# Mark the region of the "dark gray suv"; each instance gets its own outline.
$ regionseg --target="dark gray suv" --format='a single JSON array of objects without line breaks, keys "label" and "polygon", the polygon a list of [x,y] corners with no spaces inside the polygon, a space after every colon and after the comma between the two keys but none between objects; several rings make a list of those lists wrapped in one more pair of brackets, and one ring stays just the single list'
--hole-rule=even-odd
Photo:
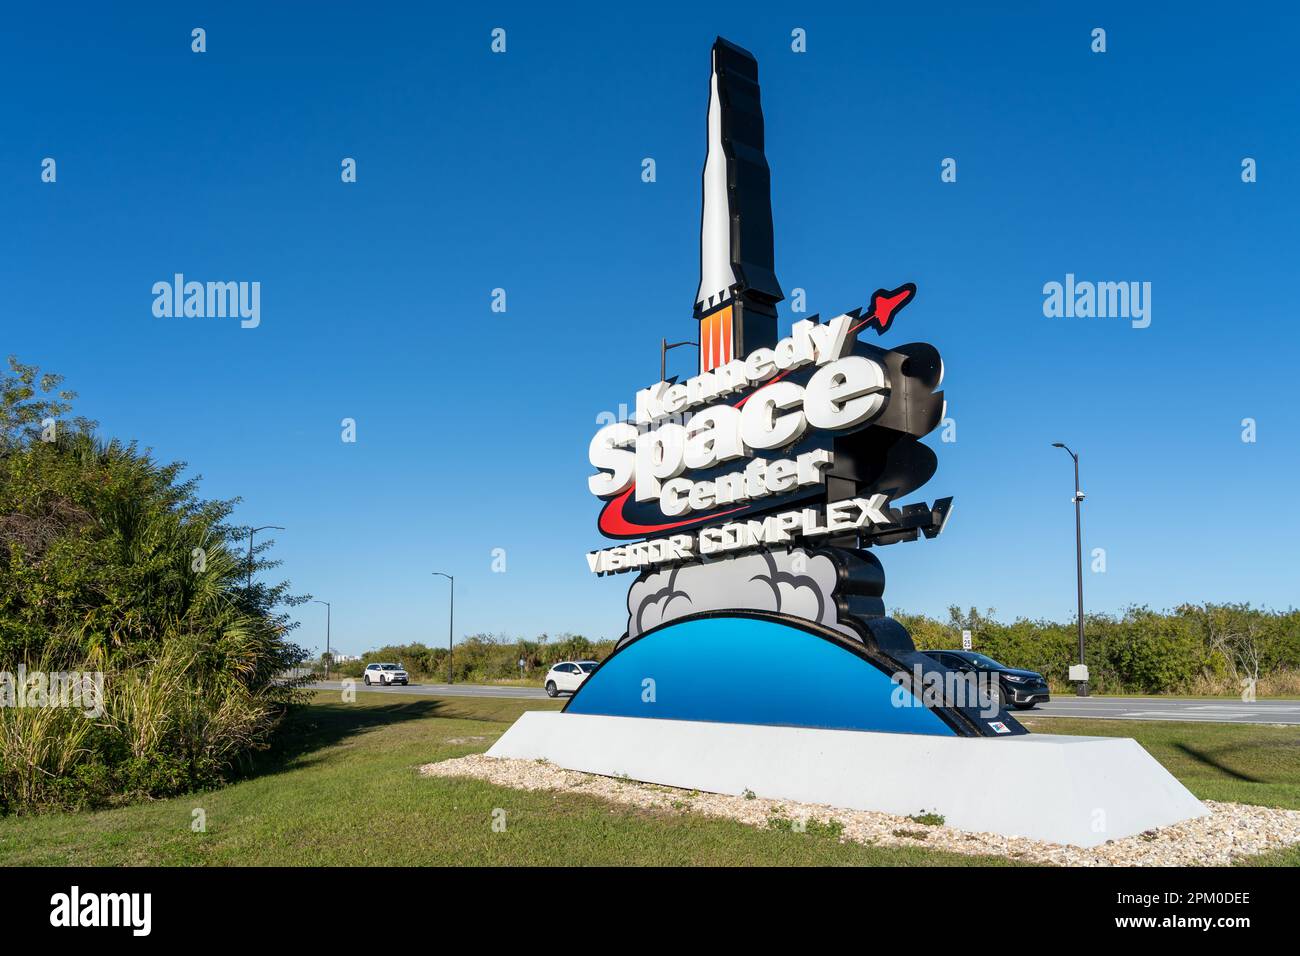
[{"label": "dark gray suv", "polygon": [[1003,708],[1028,709],[1050,700],[1048,684],[1042,675],[1036,672],[1008,667],[984,655],[972,651],[945,650],[923,652],[951,670],[963,673],[973,672],[995,674],[998,680],[999,702]]}]

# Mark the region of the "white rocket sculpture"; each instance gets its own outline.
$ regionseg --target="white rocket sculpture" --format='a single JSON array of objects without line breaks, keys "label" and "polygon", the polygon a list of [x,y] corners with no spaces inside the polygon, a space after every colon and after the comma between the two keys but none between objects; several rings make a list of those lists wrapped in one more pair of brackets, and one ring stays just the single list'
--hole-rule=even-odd
[{"label": "white rocket sculpture", "polygon": [[750,53],[719,37],[713,47],[707,127],[707,153],[703,173],[703,200],[701,226],[701,280],[696,296],[695,315],[700,321],[700,370],[704,372],[776,342],[776,304],[784,297],[773,271],[773,246],[769,170],[764,153],[764,133],[756,61]]}]

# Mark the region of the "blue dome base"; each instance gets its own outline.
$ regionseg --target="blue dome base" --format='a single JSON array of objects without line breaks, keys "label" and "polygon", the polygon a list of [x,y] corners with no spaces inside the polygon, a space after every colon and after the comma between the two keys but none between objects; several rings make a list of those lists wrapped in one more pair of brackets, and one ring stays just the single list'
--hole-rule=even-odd
[{"label": "blue dome base", "polygon": [[640,635],[618,649],[590,675],[564,708],[566,713],[954,736],[970,734],[949,712],[927,706],[890,676],[906,668],[847,636],[799,619],[756,613],[721,612],[680,619]]}]

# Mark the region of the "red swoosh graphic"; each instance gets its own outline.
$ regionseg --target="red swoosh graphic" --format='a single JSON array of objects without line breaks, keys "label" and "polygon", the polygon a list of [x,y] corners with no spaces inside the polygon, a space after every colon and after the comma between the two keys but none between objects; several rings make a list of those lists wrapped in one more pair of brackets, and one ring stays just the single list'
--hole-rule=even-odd
[{"label": "red swoosh graphic", "polygon": [[607,502],[598,519],[598,529],[603,533],[612,537],[637,536],[674,529],[714,520],[723,516],[746,510],[747,506],[743,506],[722,512],[675,522],[653,525],[636,524],[628,520],[623,514],[624,505],[635,491],[634,485],[621,494]]},{"label": "red swoosh graphic", "polygon": [[734,407],[739,408],[743,407],[746,402],[764,388],[768,386],[776,383],[791,373],[795,369],[788,369],[768,381],[764,383],[752,392],[734,404]]}]

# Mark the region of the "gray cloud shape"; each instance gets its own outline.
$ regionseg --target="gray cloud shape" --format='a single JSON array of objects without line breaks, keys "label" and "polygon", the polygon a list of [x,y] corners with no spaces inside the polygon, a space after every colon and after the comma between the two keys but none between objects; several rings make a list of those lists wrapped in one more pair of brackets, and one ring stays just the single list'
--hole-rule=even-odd
[{"label": "gray cloud shape", "polygon": [[656,626],[697,612],[734,609],[752,609],[786,614],[828,626],[857,639],[856,633],[839,622],[833,595],[838,578],[834,564],[828,557],[797,548],[791,551],[761,552],[701,563],[666,568],[635,582],[628,592],[628,640]]}]

